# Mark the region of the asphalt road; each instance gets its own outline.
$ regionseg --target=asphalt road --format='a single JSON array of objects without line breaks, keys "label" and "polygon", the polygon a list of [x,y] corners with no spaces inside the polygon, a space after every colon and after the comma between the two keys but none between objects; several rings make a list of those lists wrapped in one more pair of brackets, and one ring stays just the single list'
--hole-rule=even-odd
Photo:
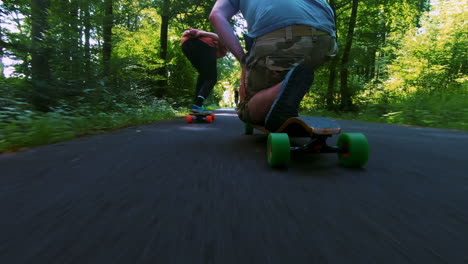
[{"label": "asphalt road", "polygon": [[370,161],[364,169],[340,168],[336,154],[313,155],[294,155],[289,169],[275,170],[268,168],[265,155],[265,135],[257,131],[251,136],[243,135],[243,126],[232,110],[220,110],[213,124],[186,124],[183,119],[171,120],[32,149],[18,153],[0,155],[0,264],[31,263],[205,263],[423,263],[468,263],[468,132],[346,121],[339,121],[345,132],[361,132],[367,135],[371,149]]}]

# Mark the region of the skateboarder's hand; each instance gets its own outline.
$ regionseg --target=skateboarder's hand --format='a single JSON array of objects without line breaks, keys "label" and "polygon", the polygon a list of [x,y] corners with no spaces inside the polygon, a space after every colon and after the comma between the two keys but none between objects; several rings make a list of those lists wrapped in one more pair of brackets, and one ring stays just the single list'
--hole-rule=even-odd
[{"label": "skateboarder's hand", "polygon": [[190,29],[190,36],[196,38],[200,36],[201,31],[197,29]]},{"label": "skateboarder's hand", "polygon": [[193,38],[195,38],[199,37],[200,33],[200,30],[191,28],[192,29],[189,29],[185,31],[184,31],[183,35],[185,38],[185,36]]}]

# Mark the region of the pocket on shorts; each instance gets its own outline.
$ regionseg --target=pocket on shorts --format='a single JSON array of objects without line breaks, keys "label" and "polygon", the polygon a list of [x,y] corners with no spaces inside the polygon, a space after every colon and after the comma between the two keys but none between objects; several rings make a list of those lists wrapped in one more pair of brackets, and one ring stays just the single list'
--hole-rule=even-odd
[{"label": "pocket on shorts", "polygon": [[267,56],[266,58],[265,65],[268,70],[273,71],[287,71],[293,67],[304,61],[304,57],[302,56]]}]

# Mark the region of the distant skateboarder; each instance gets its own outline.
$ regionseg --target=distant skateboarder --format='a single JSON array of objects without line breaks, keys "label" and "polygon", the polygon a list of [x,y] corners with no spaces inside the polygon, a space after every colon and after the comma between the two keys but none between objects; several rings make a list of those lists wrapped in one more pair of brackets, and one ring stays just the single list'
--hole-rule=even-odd
[{"label": "distant skateboarder", "polygon": [[211,93],[217,81],[217,58],[221,58],[225,56],[227,52],[227,50],[219,40],[218,35],[214,33],[191,28],[185,31],[184,32],[181,39],[181,44],[182,50],[185,55],[198,72],[198,77],[196,86],[194,102],[190,110],[195,113],[201,113],[205,112],[205,108],[203,105],[204,101]]}]

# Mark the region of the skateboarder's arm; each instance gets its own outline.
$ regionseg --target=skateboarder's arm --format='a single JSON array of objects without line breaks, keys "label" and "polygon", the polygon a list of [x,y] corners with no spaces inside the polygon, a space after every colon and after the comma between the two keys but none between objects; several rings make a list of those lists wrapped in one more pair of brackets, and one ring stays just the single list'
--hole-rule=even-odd
[{"label": "skateboarder's arm", "polygon": [[219,39],[218,35],[212,32],[205,31],[197,29],[188,29],[190,30],[186,30],[183,35],[185,38],[185,36],[193,38],[208,37],[216,41],[219,41]]},{"label": "skateboarder's arm", "polygon": [[242,47],[239,40],[235,34],[228,20],[233,17],[238,11],[228,0],[217,0],[210,14],[209,18],[213,27],[219,36],[221,41],[235,57],[239,62],[240,62],[244,54]]}]

